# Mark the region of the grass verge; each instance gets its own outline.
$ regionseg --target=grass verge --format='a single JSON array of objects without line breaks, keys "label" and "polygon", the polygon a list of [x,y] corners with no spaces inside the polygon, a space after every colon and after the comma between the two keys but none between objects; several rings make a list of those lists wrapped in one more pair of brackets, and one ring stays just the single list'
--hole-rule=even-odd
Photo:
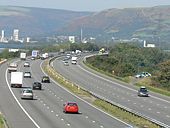
[{"label": "grass verge", "polygon": [[115,117],[119,118],[119,119],[124,121],[137,127],[142,128],[160,128],[157,125],[147,120],[122,109],[116,106],[98,98],[97,98],[87,91],[86,91],[70,81],[69,81],[63,77],[58,73],[51,67],[49,66],[48,61],[45,61],[44,65],[43,66],[43,70],[51,77],[61,85],[71,92],[82,98],[92,104],[99,108]]},{"label": "grass verge", "polygon": [[1,113],[0,115],[0,128],[5,128],[4,119]]},{"label": "grass verge", "polygon": [[126,78],[119,77],[112,74],[108,72],[106,72],[97,68],[86,62],[83,62],[85,65],[94,70],[98,72],[113,78],[114,79],[122,81],[128,83],[129,81],[129,80],[126,76]]},{"label": "grass verge", "polygon": [[158,128],[160,127],[147,120],[143,118],[137,116],[128,112],[123,110],[123,109],[117,107],[109,103],[99,99],[97,99],[92,103],[95,105],[106,112],[120,119],[121,120],[126,121],[124,122],[129,122],[129,123],[134,125],[139,128]]},{"label": "grass verge", "polygon": [[[145,80],[143,81],[142,81],[138,83],[135,84],[135,85],[140,87],[141,86],[146,86],[150,91],[158,93],[162,95],[169,96],[170,96],[170,92],[164,89],[163,89],[156,87],[150,86],[150,85],[148,82],[147,84]],[[130,83],[131,79],[128,77],[123,78],[119,77],[117,77],[107,72],[105,72],[102,70],[100,70],[93,66],[87,62],[84,62],[85,65],[94,70],[101,73],[116,79],[127,83]]]}]

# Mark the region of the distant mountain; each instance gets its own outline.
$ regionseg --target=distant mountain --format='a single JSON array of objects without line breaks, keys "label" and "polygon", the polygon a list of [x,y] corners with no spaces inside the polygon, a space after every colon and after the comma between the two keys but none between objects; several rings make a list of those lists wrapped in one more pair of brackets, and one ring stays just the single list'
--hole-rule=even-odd
[{"label": "distant mountain", "polygon": [[154,40],[166,40],[164,41],[170,40],[170,6],[155,6],[157,7],[145,8],[135,8],[115,9],[110,9],[95,13],[91,14],[92,15],[82,17],[77,19],[73,21],[62,29],[61,31],[74,33],[79,32],[81,28],[83,29],[83,33],[86,35],[104,36],[108,35],[113,36],[119,38],[138,38]]},{"label": "distant mountain", "polygon": [[0,6],[0,31],[4,29],[7,35],[11,35],[13,31],[13,29],[19,29],[22,36],[40,36],[57,33],[57,31],[74,19],[91,14],[91,12],[79,12],[63,10],[52,9],[38,8],[23,7],[5,6]]},{"label": "distant mountain", "polygon": [[41,36],[54,35],[59,34],[57,35],[68,34],[73,35],[75,34],[80,35],[80,31],[82,28],[84,36],[101,37],[105,38],[108,37],[111,39],[111,37],[128,39],[135,38],[146,39],[159,42],[159,40],[164,41],[170,41],[170,6],[159,6],[147,8],[134,8],[116,9],[112,9],[104,10],[100,12],[77,12],[73,11],[52,9],[38,8],[20,7],[4,6],[0,6],[0,30],[4,29],[7,34],[12,34],[13,29],[17,28],[23,36]]}]

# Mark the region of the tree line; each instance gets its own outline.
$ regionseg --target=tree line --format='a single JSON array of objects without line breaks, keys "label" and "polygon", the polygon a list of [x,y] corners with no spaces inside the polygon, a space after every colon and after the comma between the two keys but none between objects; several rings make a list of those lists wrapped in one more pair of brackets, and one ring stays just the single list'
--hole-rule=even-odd
[{"label": "tree line", "polygon": [[90,58],[87,59],[87,62],[91,64],[93,66],[99,69],[119,77],[133,76],[138,73],[143,72],[147,72],[151,73],[153,77],[152,76],[153,83],[156,83],[156,86],[160,86],[165,87],[170,89],[170,54],[163,51],[157,48],[149,48],[137,47],[137,46],[125,43],[120,43],[111,48],[109,48],[109,54],[107,55],[94,56]]},{"label": "tree line", "polygon": [[[170,91],[170,54],[163,51],[157,48],[145,48],[137,46],[132,44],[124,43],[120,43],[113,46],[105,46],[105,48],[109,50],[109,54],[105,55],[95,56],[87,59],[87,62],[91,64],[93,66],[99,69],[119,77],[122,77],[133,76],[138,73],[143,72],[147,72],[151,73],[153,77],[152,78],[154,85],[168,88]],[[61,44],[57,45],[45,46],[39,47],[38,49],[43,52],[59,52],[61,48],[65,50],[63,51],[74,51],[78,49],[82,51],[86,50],[89,51],[98,51],[103,47],[92,43],[85,43],[87,44],[79,43],[68,43],[68,42]],[[19,52],[9,53],[7,49],[6,49],[1,53],[0,54],[0,58],[10,58],[19,57]],[[31,53],[32,49],[30,49]]]}]

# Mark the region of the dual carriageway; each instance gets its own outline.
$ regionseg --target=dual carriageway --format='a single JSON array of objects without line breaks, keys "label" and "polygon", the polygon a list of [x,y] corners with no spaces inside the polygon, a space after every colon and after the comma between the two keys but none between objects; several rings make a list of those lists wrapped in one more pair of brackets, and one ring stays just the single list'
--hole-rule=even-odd
[{"label": "dual carriageway", "polygon": [[[4,113],[9,125],[13,128],[19,128],[23,127],[28,128],[68,128],[66,127],[75,128],[126,128],[132,126],[109,115],[98,109],[92,106],[83,100],[74,95],[63,88],[57,83],[53,81],[49,84],[43,84],[43,90],[39,91],[39,90],[34,91],[34,100],[21,100],[20,95],[20,89],[16,88],[10,88],[10,75],[7,71],[7,64],[0,65],[0,69],[2,73],[0,79],[1,82],[0,87],[0,110]],[[150,91],[151,97],[138,97],[137,94],[136,88],[131,86],[126,86],[122,83],[117,83],[108,77],[97,73],[94,73],[88,69],[79,61],[77,65],[64,66],[62,60],[56,58],[52,64],[56,71],[63,75],[66,78],[74,82],[79,84],[80,86],[105,98],[127,107],[143,114],[168,126],[169,128],[170,124],[170,101],[169,97],[162,96],[158,94],[152,93]],[[29,70],[32,74],[32,78],[24,79],[24,86],[26,87],[31,86],[34,81],[41,81],[41,79],[45,74],[42,69],[43,60],[29,60],[32,65],[28,68],[23,67],[23,61],[18,61],[19,65],[18,70],[21,71]],[[78,103],[80,110],[80,114],[63,114],[63,104],[67,101],[74,101]]]}]

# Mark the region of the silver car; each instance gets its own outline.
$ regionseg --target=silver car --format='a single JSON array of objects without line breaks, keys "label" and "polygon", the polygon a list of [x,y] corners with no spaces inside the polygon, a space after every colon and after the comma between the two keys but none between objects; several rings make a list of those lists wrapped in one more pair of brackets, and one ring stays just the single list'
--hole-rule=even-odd
[{"label": "silver car", "polygon": [[69,66],[69,65],[68,61],[65,61],[64,64],[65,66]]},{"label": "silver car", "polygon": [[33,99],[33,92],[31,88],[25,88],[21,90],[21,99]]},{"label": "silver car", "polygon": [[143,97],[149,97],[148,91],[146,87],[143,86],[142,85],[138,91],[138,96]]}]

